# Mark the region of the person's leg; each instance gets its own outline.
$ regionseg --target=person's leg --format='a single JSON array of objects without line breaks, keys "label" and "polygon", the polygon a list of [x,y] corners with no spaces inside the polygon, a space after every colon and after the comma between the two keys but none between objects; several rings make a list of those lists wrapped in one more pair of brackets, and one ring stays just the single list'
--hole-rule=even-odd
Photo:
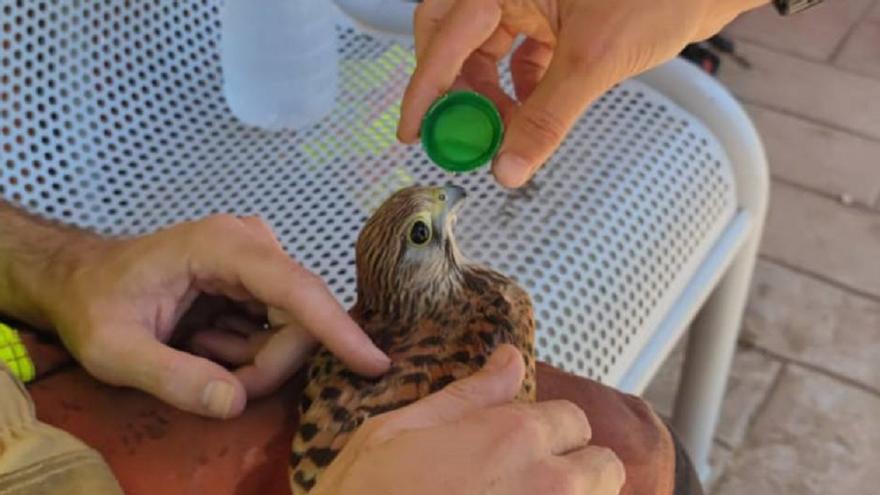
[{"label": "person's leg", "polygon": [[626,467],[627,480],[621,495],[702,495],[702,488],[687,455],[672,432],[647,403],[637,397],[625,394],[596,382],[563,372],[539,362],[537,377],[538,400],[567,399],[584,409],[591,423],[594,444],[608,447],[616,452]]},{"label": "person's leg", "polygon": [[[23,339],[35,363],[38,379],[31,392],[44,420],[81,438],[105,455],[127,493],[192,493],[193,489],[207,493],[284,493],[290,438],[296,427],[296,416],[290,405],[297,403],[296,394],[300,387],[295,384],[269,398],[253,403],[241,418],[227,422],[216,422],[178,411],[142,393],[98,385],[80,369],[55,370],[70,359],[58,359],[63,352],[23,334]],[[689,459],[671,431],[642,399],[539,363],[537,373],[539,400],[567,399],[583,407],[591,420],[594,443],[614,449],[625,464],[628,478],[622,493],[626,495],[700,495],[702,491]],[[138,425],[147,421],[146,434],[161,430],[161,440],[151,441],[148,436],[134,448],[130,441],[132,424]],[[62,411],[65,404],[88,406]],[[158,487],[159,480],[165,480],[169,485]],[[278,489],[267,491],[267,483]]]},{"label": "person's leg", "polygon": [[121,490],[112,473],[99,454],[69,434],[36,420],[33,405],[25,389],[8,368],[0,362],[0,493],[7,495],[33,495],[47,493],[62,493],[74,495],[96,494],[121,495]]}]

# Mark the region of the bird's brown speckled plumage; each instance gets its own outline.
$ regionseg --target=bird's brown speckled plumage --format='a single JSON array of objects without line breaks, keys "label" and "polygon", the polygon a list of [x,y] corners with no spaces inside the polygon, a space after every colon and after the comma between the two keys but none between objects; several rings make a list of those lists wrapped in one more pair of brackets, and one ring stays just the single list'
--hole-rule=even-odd
[{"label": "bird's brown speckled plumage", "polygon": [[[514,344],[524,355],[526,375],[518,400],[533,401],[535,396],[534,319],[531,302],[526,292],[505,276],[465,261],[456,247],[452,231],[460,188],[412,187],[397,192],[378,209],[364,227],[357,244],[358,300],[350,314],[392,360],[392,367],[387,373],[375,379],[365,378],[355,374],[325,349],[320,349],[312,359],[308,373],[309,381],[302,400],[300,426],[293,443],[291,459],[291,485],[294,495],[307,493],[358,427],[368,417],[402,407],[478,370],[500,343]],[[407,239],[414,221],[432,221],[431,245],[415,246]]]}]

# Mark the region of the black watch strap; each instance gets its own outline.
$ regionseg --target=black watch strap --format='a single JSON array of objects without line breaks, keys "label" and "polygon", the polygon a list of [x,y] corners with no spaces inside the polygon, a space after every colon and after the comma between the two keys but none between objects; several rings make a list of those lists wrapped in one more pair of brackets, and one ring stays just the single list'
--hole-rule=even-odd
[{"label": "black watch strap", "polygon": [[820,3],[823,0],[773,0],[774,5],[780,14],[785,16],[797,13],[807,9]]}]

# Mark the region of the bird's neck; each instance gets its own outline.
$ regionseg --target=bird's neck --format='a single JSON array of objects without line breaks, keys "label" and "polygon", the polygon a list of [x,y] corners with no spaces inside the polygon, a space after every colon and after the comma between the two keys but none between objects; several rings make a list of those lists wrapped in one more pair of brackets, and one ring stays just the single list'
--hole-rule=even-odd
[{"label": "bird's neck", "polygon": [[432,272],[427,267],[413,268],[422,272],[405,272],[396,277],[386,279],[387,285],[380,290],[359,281],[357,306],[358,311],[381,316],[385,319],[402,323],[440,316],[448,312],[450,306],[464,297],[467,265],[455,264]]}]

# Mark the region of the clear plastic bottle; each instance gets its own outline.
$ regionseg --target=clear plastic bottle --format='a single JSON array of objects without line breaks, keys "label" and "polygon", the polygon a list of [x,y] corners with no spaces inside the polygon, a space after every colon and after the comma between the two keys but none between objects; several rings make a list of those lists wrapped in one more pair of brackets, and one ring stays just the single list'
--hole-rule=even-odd
[{"label": "clear plastic bottle", "polygon": [[221,17],[221,56],[223,71],[224,95],[233,113],[244,123],[269,130],[300,129],[314,124],[332,111],[336,96],[338,76],[338,56],[335,23],[336,10],[331,0],[226,0]]},{"label": "clear plastic bottle", "polygon": [[357,21],[360,27],[386,34],[412,36],[413,32],[413,19],[416,7],[421,0],[335,0],[335,4],[345,13]]}]

